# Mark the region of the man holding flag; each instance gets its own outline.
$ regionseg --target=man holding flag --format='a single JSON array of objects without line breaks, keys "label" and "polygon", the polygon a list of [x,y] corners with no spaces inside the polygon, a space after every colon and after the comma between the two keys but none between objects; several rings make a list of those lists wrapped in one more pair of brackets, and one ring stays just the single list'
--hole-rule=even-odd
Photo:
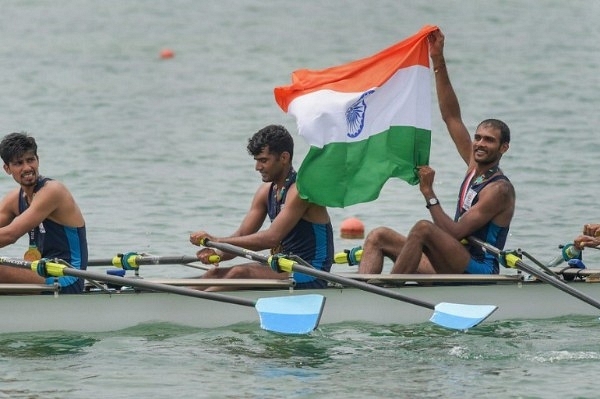
[{"label": "man holding flag", "polygon": [[496,119],[487,119],[480,123],[472,141],[468,131],[462,120],[458,100],[450,82],[443,54],[444,36],[438,29],[428,35],[430,56],[433,63],[439,105],[443,119],[459,153],[468,166],[466,176],[461,186],[454,221],[445,213],[433,190],[434,170],[427,166],[418,167],[420,190],[424,197],[433,221],[422,220],[416,223],[406,237],[387,227],[379,227],[370,232],[365,241],[359,269],[359,273],[381,273],[385,256],[395,261],[391,273],[465,273],[488,274],[499,273],[498,259],[492,254],[488,254],[475,244],[464,243],[464,239],[473,236],[499,249],[503,249],[514,212],[515,202],[515,192],[513,186],[499,168],[500,158],[509,149],[510,131],[507,125]]}]

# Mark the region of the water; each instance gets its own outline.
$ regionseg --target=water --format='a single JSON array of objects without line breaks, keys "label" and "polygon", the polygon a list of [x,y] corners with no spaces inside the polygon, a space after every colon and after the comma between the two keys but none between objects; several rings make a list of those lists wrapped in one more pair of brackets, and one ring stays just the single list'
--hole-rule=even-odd
[{"label": "water", "polygon": [[[446,35],[446,59],[468,126],[473,130],[479,120],[493,116],[507,121],[513,133],[511,147],[500,164],[517,189],[517,209],[507,247],[522,248],[546,261],[558,254],[557,246],[572,239],[586,222],[597,221],[596,207],[600,116],[598,110],[600,54],[598,50],[600,3],[583,1],[460,1],[396,2],[323,1],[279,2],[156,0],[152,2],[68,0],[52,1],[4,1],[0,21],[0,122],[4,133],[26,130],[38,139],[42,173],[65,182],[77,198],[87,220],[91,258],[106,258],[123,251],[144,251],[162,255],[194,254],[187,240],[190,231],[204,229],[222,236],[236,229],[260,180],[245,149],[247,137],[268,123],[282,123],[295,132],[294,121],[278,109],[272,96],[273,87],[289,83],[290,72],[301,67],[322,68],[369,55],[416,32],[423,24],[438,24]],[[337,398],[388,397],[597,397],[590,377],[600,372],[597,319],[570,318],[553,320],[486,323],[466,334],[445,331],[426,323],[414,326],[375,326],[356,324],[325,326],[309,337],[279,337],[249,325],[217,330],[198,330],[165,325],[151,325],[105,334],[52,333],[0,335],[0,397],[20,398],[133,397],[165,397],[177,392],[180,397],[234,398],[325,397]],[[384,224],[405,232],[416,220],[429,217],[417,187],[390,180],[376,202],[331,210],[338,250],[360,243],[339,238],[338,225],[349,216],[360,217],[368,230]],[[447,135],[434,103],[432,165],[437,171],[435,188],[445,210],[452,213],[464,168]],[[181,277],[196,275],[198,271],[178,265],[143,269],[144,276]],[[6,256],[21,256],[28,243],[24,240],[1,251]],[[295,164],[299,165],[308,147],[297,137]],[[159,60],[160,49],[168,47],[176,51],[173,60]],[[14,188],[14,182],[6,176],[0,180],[1,192]],[[589,250],[583,254],[588,263],[597,262],[600,252]]]}]

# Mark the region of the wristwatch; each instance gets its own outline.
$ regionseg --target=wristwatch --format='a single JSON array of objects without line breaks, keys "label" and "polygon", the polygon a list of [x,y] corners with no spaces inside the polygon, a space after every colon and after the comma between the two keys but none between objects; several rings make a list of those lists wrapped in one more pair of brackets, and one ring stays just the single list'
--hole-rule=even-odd
[{"label": "wristwatch", "polygon": [[427,200],[426,208],[429,209],[433,206],[438,205],[440,204],[438,199],[434,197]]}]

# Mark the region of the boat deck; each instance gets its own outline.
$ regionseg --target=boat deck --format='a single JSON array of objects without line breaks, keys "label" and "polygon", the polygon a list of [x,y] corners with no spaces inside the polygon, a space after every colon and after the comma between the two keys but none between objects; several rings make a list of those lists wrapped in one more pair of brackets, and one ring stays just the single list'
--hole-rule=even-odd
[{"label": "boat deck", "polygon": [[[374,285],[391,287],[410,286],[453,285],[459,284],[464,285],[472,284],[477,285],[484,283],[489,284],[512,284],[522,282],[530,283],[539,281],[534,277],[525,275],[521,273],[490,275],[462,274],[359,274],[355,272],[335,272],[335,274],[345,278],[367,282]],[[200,287],[216,286],[223,287],[229,287],[233,290],[248,289],[256,290],[265,289],[293,289],[293,284],[291,280],[251,279],[212,279],[190,278],[149,278],[145,280],[155,283],[175,286]],[[600,282],[600,269],[587,269],[554,267],[549,269],[567,281],[591,283]],[[42,284],[0,284],[0,294],[26,293],[53,292],[58,290],[57,286]],[[86,286],[86,291],[94,290],[96,287],[88,282]],[[332,287],[340,287],[339,283],[331,283]],[[141,278],[136,276],[127,278]]]}]

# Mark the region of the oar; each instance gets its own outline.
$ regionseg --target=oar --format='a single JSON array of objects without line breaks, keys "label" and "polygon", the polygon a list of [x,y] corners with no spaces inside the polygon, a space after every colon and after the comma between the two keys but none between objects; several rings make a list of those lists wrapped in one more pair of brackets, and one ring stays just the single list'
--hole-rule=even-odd
[{"label": "oar", "polygon": [[[110,265],[128,270],[133,270],[138,268],[142,265],[175,264],[186,264],[199,261],[196,256],[159,256],[143,254],[139,254],[135,252],[129,252],[127,253],[118,254],[114,257],[109,259],[92,259],[88,261],[88,266],[108,266]],[[221,260],[218,255],[213,255],[208,259],[213,263],[217,263]]]},{"label": "oar", "polygon": [[313,331],[318,325],[324,307],[325,299],[323,295],[293,295],[282,297],[273,297],[259,298],[256,302],[248,299],[208,292],[182,287],[149,282],[142,279],[135,279],[116,276],[74,268],[67,264],[57,263],[61,260],[41,260],[30,262],[18,259],[0,257],[0,264],[14,267],[29,268],[43,277],[53,276],[54,277],[69,276],[106,282],[119,285],[124,285],[152,291],[163,292],[252,307],[258,312],[261,328],[269,331],[287,334],[304,334]]},{"label": "oar", "polygon": [[473,243],[482,247],[486,251],[496,255],[502,263],[511,268],[515,268],[535,276],[541,280],[599,309],[600,309],[600,302],[589,296],[575,289],[557,278],[540,271],[522,261],[518,256],[513,253],[506,253],[488,243],[481,240],[475,237],[468,237],[468,240]]},{"label": "oar", "polygon": [[[282,257],[278,257],[277,262],[280,269],[287,272],[296,272],[305,274],[325,280],[357,288],[362,290],[430,309],[435,311],[429,321],[446,328],[461,330],[466,330],[479,324],[495,311],[497,307],[493,305],[474,305],[450,303],[443,302],[436,305],[417,299],[404,296],[394,291],[364,282],[355,280],[302,265],[292,260]],[[274,258],[226,243],[213,242],[205,238],[200,244],[211,247],[269,265]]]}]

